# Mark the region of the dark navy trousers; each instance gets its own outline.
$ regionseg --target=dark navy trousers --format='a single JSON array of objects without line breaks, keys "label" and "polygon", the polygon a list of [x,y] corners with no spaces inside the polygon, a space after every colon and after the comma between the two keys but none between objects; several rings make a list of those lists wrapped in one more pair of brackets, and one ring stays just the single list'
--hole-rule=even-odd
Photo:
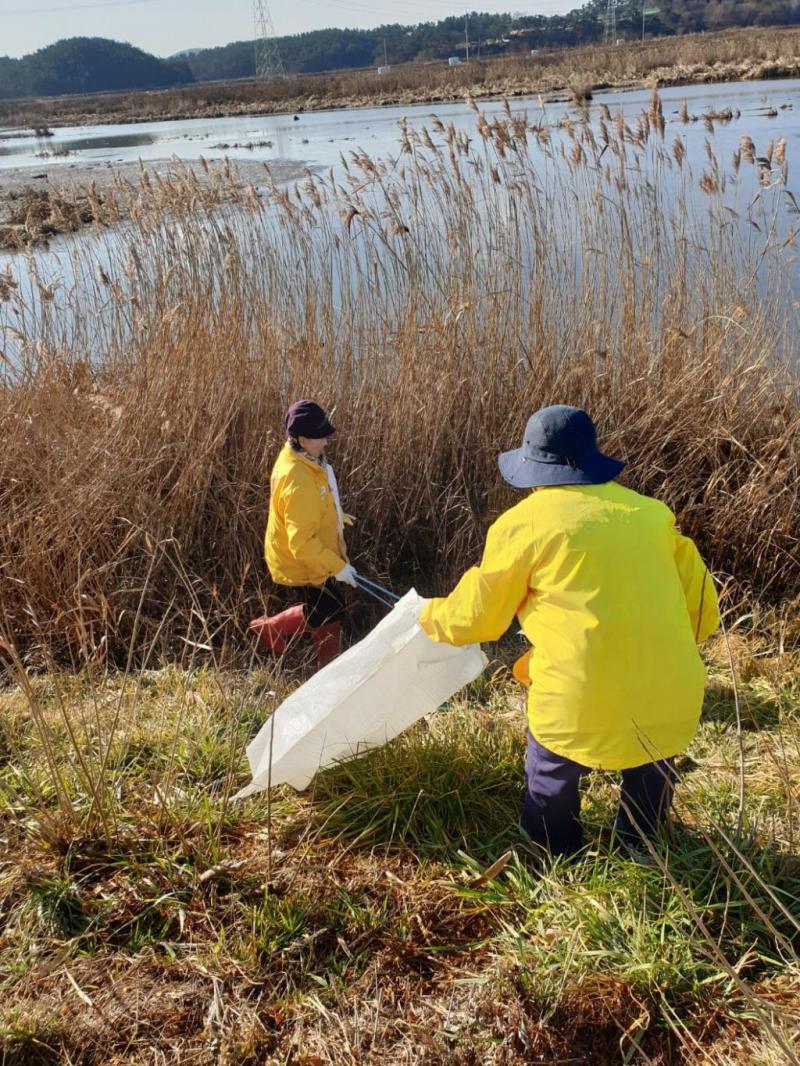
[{"label": "dark navy trousers", "polygon": [[[525,764],[526,790],[521,826],[535,842],[546,848],[554,855],[568,855],[578,850],[582,842],[579,783],[581,778],[592,771],[587,767],[552,752],[543,746],[529,732]],[[666,816],[671,805],[676,777],[672,759],[667,759],[622,771],[621,801],[615,824],[616,838],[626,845],[642,848],[642,836],[653,837]]]}]

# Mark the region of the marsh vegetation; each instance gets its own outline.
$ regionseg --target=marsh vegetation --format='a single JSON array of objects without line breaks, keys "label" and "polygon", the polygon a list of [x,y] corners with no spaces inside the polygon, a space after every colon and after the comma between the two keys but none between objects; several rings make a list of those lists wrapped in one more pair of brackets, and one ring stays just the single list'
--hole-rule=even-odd
[{"label": "marsh vegetation", "polygon": [[[576,112],[557,137],[539,120],[511,109],[491,121],[477,111],[471,135],[433,119],[425,131],[404,130],[392,160],[351,153],[337,173],[308,175],[294,187],[246,188],[210,203],[179,173],[138,199],[125,229],[80,242],[56,262],[37,256],[0,274],[6,358],[2,391],[0,636],[7,673],[0,738],[0,975],[0,1042],[7,1062],[201,1062],[516,1063],[572,1057],[584,1062],[797,1062],[798,947],[798,663],[800,392],[797,369],[795,215],[786,145],[743,141],[734,160],[716,158],[711,142],[701,169],[688,166],[680,124],[667,124],[657,94],[638,120]],[[458,701],[383,750],[321,775],[307,796],[282,793],[233,806],[228,799],[244,781],[244,744],[303,672],[254,664],[244,628],[271,596],[260,562],[268,474],[287,401],[309,393],[337,414],[336,463],[348,508],[359,518],[351,549],[357,566],[395,587],[439,593],[479,551],[487,521],[509,501],[493,466],[534,407],[559,400],[585,406],[599,420],[605,446],[628,461],[628,484],[663,498],[702,547],[722,588],[728,634],[706,650],[712,669],[702,729],[684,760],[676,826],[646,869],[609,850],[612,781],[598,775],[588,788],[589,852],[575,865],[537,871],[514,829],[521,788],[523,709],[507,670],[511,648],[493,648],[494,668]]]}]

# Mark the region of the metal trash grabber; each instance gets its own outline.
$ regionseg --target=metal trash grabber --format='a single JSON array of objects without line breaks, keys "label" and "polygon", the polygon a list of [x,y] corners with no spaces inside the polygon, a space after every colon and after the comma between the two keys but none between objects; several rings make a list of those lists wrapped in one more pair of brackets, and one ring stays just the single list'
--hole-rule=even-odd
[{"label": "metal trash grabber", "polygon": [[395,603],[399,601],[401,597],[390,590],[356,572],[355,579],[358,587],[363,591],[386,607],[392,608]]}]

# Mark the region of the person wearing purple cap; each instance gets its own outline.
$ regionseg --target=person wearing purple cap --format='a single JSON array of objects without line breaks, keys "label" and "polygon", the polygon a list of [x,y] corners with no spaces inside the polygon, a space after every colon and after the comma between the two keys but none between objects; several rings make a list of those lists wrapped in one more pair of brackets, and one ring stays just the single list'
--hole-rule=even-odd
[{"label": "person wearing purple cap", "polygon": [[676,777],[672,759],[690,743],[699,722],[706,674],[696,645],[718,628],[719,614],[714,582],[694,543],[678,531],[674,515],[663,503],[630,490],[615,482],[625,464],[600,452],[592,419],[581,409],[560,405],[541,409],[528,420],[522,447],[502,454],[497,461],[504,480],[527,493],[520,502],[500,516],[489,530],[481,563],[467,572],[449,597],[430,600],[421,612],[420,625],[433,640],[460,645],[500,639],[515,617],[533,648],[515,664],[514,677],[529,686],[526,788],[521,825],[534,842],[557,855],[570,855],[581,846],[579,782],[590,770],[621,771],[621,801],[616,823],[617,840],[641,855],[641,841],[654,835],[669,811]]},{"label": "person wearing purple cap", "polygon": [[292,404],[285,417],[287,440],[280,453],[271,474],[269,515],[265,538],[265,557],[270,574],[276,583],[293,588],[300,594],[301,602],[274,616],[264,616],[253,621],[249,628],[263,647],[275,654],[284,654],[291,638],[308,633],[314,643],[318,668],[325,666],[339,654],[341,649],[341,623],[345,608],[340,586],[357,587],[357,573],[348,560],[344,534],[345,525],[353,521],[342,510],[335,474],[325,457],[326,444],[335,431],[323,409],[312,400],[301,400]]}]

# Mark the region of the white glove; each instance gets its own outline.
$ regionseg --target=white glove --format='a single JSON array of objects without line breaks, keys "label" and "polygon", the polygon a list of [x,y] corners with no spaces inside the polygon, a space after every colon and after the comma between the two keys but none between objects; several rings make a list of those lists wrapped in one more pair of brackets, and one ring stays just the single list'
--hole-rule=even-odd
[{"label": "white glove", "polygon": [[351,564],[347,563],[341,571],[335,575],[335,580],[342,583],[350,586],[354,588],[358,587],[356,580],[357,572]]}]

